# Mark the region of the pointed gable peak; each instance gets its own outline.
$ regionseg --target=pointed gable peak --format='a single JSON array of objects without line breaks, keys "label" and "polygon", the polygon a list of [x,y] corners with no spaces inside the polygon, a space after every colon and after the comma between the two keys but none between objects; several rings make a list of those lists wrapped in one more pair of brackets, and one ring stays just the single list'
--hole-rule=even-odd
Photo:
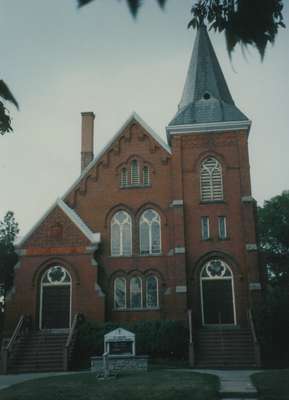
[{"label": "pointed gable peak", "polygon": [[205,25],[201,25],[198,29],[189,66],[181,100],[179,104],[179,110],[184,108],[190,103],[197,101],[205,97],[210,96],[224,101],[230,104],[234,104],[233,100],[230,93],[210,39]]},{"label": "pointed gable peak", "polygon": [[248,119],[235,105],[214,50],[205,25],[200,25],[197,32],[190,62],[181,99],[179,104],[177,113],[167,128],[168,133],[172,126],[220,123],[247,121],[248,125]]}]

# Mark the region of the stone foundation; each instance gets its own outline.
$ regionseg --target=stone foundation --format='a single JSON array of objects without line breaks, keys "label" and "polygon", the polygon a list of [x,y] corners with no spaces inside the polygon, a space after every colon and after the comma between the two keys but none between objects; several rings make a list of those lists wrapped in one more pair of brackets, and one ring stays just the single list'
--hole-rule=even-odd
[{"label": "stone foundation", "polygon": [[[148,356],[108,356],[108,365],[109,371],[131,370],[148,371]],[[91,371],[96,372],[103,372],[103,356],[94,356],[90,358],[91,362]]]}]

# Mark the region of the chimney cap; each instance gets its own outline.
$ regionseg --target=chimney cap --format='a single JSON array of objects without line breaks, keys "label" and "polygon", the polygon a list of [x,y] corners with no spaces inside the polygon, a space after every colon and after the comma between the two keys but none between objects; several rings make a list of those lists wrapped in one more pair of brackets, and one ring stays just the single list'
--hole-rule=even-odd
[{"label": "chimney cap", "polygon": [[81,112],[81,115],[84,116],[93,116],[94,119],[95,117],[95,116],[94,112],[90,111],[85,111],[87,112]]}]

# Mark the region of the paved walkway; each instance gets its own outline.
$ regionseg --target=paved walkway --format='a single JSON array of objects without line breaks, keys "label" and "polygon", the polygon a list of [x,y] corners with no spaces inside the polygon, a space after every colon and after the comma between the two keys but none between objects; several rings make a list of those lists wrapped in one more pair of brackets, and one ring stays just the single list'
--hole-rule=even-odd
[{"label": "paved walkway", "polygon": [[72,374],[76,372],[48,372],[46,373],[32,373],[4,375],[0,375],[0,390],[6,388],[15,384],[30,380],[36,379],[53,376],[59,375],[63,375]]},{"label": "paved walkway", "polygon": [[[233,400],[241,399],[237,396],[241,396],[243,400],[247,398],[248,399],[257,399],[258,395],[257,391],[255,387],[252,383],[250,377],[253,374],[260,371],[254,370],[198,370],[194,369],[193,371],[204,373],[208,373],[213,374],[218,376],[220,380],[220,392],[221,398],[224,398]],[[245,394],[248,396],[244,398]]]}]

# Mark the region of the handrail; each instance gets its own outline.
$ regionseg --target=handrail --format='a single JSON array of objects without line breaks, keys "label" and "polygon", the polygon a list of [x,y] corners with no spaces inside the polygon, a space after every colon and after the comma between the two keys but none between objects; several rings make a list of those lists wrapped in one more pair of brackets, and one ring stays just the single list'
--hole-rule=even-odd
[{"label": "handrail", "polygon": [[249,307],[248,312],[248,318],[249,324],[253,339],[255,354],[255,358],[256,366],[259,367],[261,366],[261,361],[260,346],[256,333],[255,326],[252,313],[252,311]]},{"label": "handrail", "polygon": [[30,320],[31,317],[27,315],[21,315],[19,319],[15,329],[7,345],[2,350],[2,371],[5,375],[8,371],[8,368],[9,356],[12,351],[15,342],[20,335],[22,331],[26,326],[27,325],[29,330],[30,324],[28,324],[28,319]]},{"label": "handrail", "polygon": [[77,314],[75,314],[71,328],[70,328],[68,337],[66,342],[65,347],[69,347],[71,344],[73,336],[75,332],[75,331],[80,315],[78,312]]},{"label": "handrail", "polygon": [[252,314],[252,310],[250,308],[248,311],[248,316],[250,327],[252,334],[254,343],[258,343],[258,340],[256,334],[253,318]]},{"label": "handrail", "polygon": [[6,347],[6,350],[9,352],[12,348],[15,341],[22,329],[24,323],[25,317],[24,315],[21,315],[12,336],[9,341]]},{"label": "handrail", "polygon": [[78,313],[74,315],[74,316],[71,328],[70,328],[68,337],[64,347],[64,371],[67,371],[69,366],[69,351],[72,344],[73,339],[76,332],[78,323],[80,320],[81,314]]}]

